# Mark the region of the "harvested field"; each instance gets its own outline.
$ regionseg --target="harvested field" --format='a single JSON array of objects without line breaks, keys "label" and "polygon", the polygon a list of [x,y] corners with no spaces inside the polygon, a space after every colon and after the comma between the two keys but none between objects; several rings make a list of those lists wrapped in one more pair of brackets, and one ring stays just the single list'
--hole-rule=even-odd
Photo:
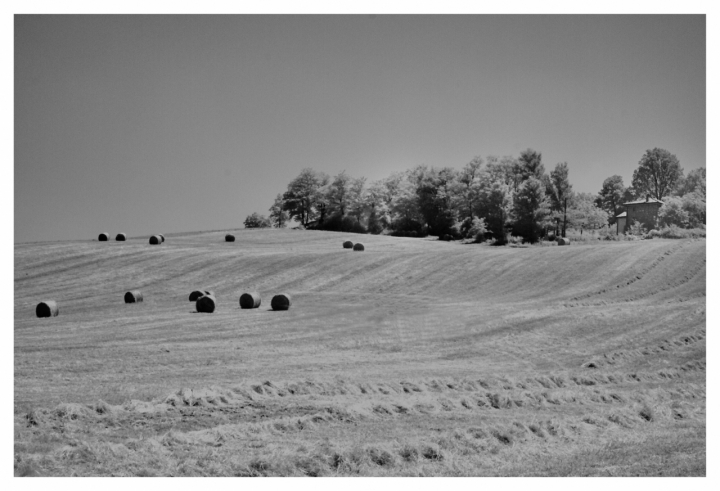
[{"label": "harvested field", "polygon": [[[347,254],[337,243],[359,236],[334,232],[283,230],[239,231],[232,249],[217,240],[218,232],[175,234],[163,248],[148,248],[143,240],[99,245],[95,240],[16,244],[14,260],[14,435],[15,475],[264,476],[268,475],[459,476],[682,476],[706,474],[706,240],[655,240],[515,248],[400,237],[362,236],[366,254]],[[237,298],[245,291],[292,295],[292,308],[274,313],[269,305],[241,310]],[[211,316],[198,314],[187,293],[200,284],[214,292],[217,308]],[[35,305],[50,297],[63,306],[61,317],[36,318]],[[120,297],[131,288],[144,292],[143,308],[127,308]]]}]

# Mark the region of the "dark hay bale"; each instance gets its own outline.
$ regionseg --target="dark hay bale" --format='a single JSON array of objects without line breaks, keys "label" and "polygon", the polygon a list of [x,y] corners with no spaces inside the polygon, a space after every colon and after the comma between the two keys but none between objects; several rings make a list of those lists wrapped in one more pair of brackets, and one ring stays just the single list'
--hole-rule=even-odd
[{"label": "dark hay bale", "polygon": [[215,296],[211,295],[205,295],[197,299],[196,304],[196,308],[197,312],[206,313],[210,313],[214,312],[216,304]]},{"label": "dark hay bale", "polygon": [[273,297],[271,301],[271,306],[273,310],[288,310],[291,305],[291,299],[289,295],[285,294],[278,294]]},{"label": "dark hay bale", "polygon": [[129,291],[125,293],[124,299],[125,303],[133,303],[142,302],[143,298],[142,294],[139,290],[135,290],[133,291]]},{"label": "dark hay bale", "polygon": [[355,251],[364,251],[365,248],[364,248],[363,244],[359,243],[355,243],[357,244],[354,244],[353,249]]},{"label": "dark hay bale", "polygon": [[214,292],[212,291],[194,290],[196,291],[191,292],[190,296],[189,297],[189,301],[195,301],[199,298],[205,295],[210,295],[214,296]]},{"label": "dark hay bale", "polygon": [[352,249],[354,245],[351,241],[345,241],[343,244],[343,248],[348,249]]},{"label": "dark hay bale", "polygon": [[51,300],[47,300],[39,303],[36,308],[36,313],[37,317],[50,317],[59,315],[59,309],[56,302]]},{"label": "dark hay bale", "polygon": [[100,233],[98,237],[98,241],[108,241],[109,234],[105,233]]},{"label": "dark hay bale", "polygon": [[261,299],[260,295],[256,292],[250,292],[248,293],[243,293],[240,297],[239,302],[241,309],[247,309],[258,308],[261,304]]},{"label": "dark hay bale", "polygon": [[126,241],[126,234],[122,233],[118,233],[116,236],[115,240],[118,241]]},{"label": "dark hay bale", "polygon": [[160,240],[164,243],[165,242],[165,238],[163,234],[156,234],[162,239]]},{"label": "dark hay bale", "polygon": [[149,242],[150,244],[155,245],[161,244],[163,240],[162,239],[159,235],[155,235],[150,237]]},{"label": "dark hay bale", "polygon": [[557,237],[557,242],[558,246],[569,245],[570,245],[570,239],[568,238]]},{"label": "dark hay bale", "polygon": [[225,239],[226,242],[234,242],[235,240],[235,236],[231,234],[226,234]]}]

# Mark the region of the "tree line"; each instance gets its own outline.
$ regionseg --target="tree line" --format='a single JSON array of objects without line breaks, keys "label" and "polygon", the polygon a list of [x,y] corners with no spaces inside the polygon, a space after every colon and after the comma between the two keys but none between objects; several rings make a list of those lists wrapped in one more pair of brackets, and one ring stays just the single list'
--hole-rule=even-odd
[{"label": "tree line", "polygon": [[649,195],[667,203],[660,210],[674,210],[672,216],[664,217],[679,226],[697,226],[705,223],[705,168],[694,170],[685,177],[676,156],[658,148],[645,152],[634,173],[631,186],[625,187],[621,176],[611,176],[605,180],[598,194],[574,192],[569,180],[569,168],[566,162],[557,163],[550,172],[546,172],[541,153],[531,149],[524,150],[518,157],[475,157],[462,168],[417,166],[370,183],[365,177],[352,177],[344,171],[334,176],[307,167],[288,184],[285,192],[277,195],[267,217],[254,213],[246,218],[245,227],[284,227],[293,219],[306,228],[374,234],[385,233],[401,236],[438,236],[442,238],[472,238],[478,241],[491,239],[500,244],[506,243],[510,235],[519,236],[526,242],[535,243],[551,231],[564,234],[566,228],[599,228],[614,224],[617,215],[624,211],[623,203]]}]

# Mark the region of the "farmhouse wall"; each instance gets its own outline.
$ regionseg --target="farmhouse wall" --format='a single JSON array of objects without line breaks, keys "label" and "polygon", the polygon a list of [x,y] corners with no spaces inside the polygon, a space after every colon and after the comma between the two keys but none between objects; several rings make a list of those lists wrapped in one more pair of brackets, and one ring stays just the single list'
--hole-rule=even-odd
[{"label": "farmhouse wall", "polygon": [[626,223],[631,226],[635,220],[642,223],[645,228],[650,229],[656,228],[657,222],[658,211],[662,204],[661,202],[643,202],[645,203],[627,204],[626,203],[627,217]]}]

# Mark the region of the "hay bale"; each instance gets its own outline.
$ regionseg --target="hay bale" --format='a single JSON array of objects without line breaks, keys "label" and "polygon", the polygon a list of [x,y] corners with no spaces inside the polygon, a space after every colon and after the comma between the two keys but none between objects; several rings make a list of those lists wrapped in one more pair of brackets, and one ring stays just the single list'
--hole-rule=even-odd
[{"label": "hay bale", "polygon": [[100,233],[98,237],[98,241],[108,241],[109,234],[107,233]]},{"label": "hay bale", "polygon": [[258,308],[261,304],[261,299],[260,295],[256,292],[247,292],[249,293],[244,293],[240,296],[239,301],[240,307],[243,309],[247,309]]},{"label": "hay bale", "polygon": [[59,315],[59,309],[56,302],[51,300],[47,300],[39,303],[36,307],[36,313],[37,317],[50,317]]},{"label": "hay bale", "polygon": [[214,295],[205,295],[197,299],[196,304],[196,308],[197,312],[204,313],[210,313],[214,312],[216,304],[216,300]]},{"label": "hay bale", "polygon": [[352,249],[354,245],[351,241],[345,241],[343,244],[343,248],[348,249]]},{"label": "hay bale", "polygon": [[142,302],[143,298],[142,294],[139,290],[135,290],[133,291],[129,291],[124,295],[124,299],[125,303],[133,303]]},{"label": "hay bale", "polygon": [[126,241],[127,238],[125,233],[118,233],[116,236],[115,240],[118,241]]},{"label": "hay bale", "polygon": [[353,249],[355,251],[364,251],[364,247],[363,244],[359,243],[355,243],[357,244],[354,244]]},{"label": "hay bale", "polygon": [[226,242],[234,242],[235,240],[235,236],[231,234],[226,234],[225,239]]},{"label": "hay bale", "polygon": [[156,234],[162,239],[160,240],[164,243],[165,242],[165,238],[163,234]]},{"label": "hay bale", "polygon": [[202,296],[206,295],[210,295],[214,296],[214,292],[212,291],[196,290],[192,292],[191,293],[189,297],[189,301],[195,301]]},{"label": "hay bale", "polygon": [[154,235],[150,237],[149,242],[150,244],[155,245],[162,243],[162,238],[158,235]]},{"label": "hay bale", "polygon": [[289,295],[285,294],[278,294],[273,297],[271,301],[271,308],[274,310],[288,310],[291,305],[291,299]]},{"label": "hay bale", "polygon": [[569,238],[565,238],[559,237],[558,236],[557,241],[558,246],[569,245],[571,243]]}]

